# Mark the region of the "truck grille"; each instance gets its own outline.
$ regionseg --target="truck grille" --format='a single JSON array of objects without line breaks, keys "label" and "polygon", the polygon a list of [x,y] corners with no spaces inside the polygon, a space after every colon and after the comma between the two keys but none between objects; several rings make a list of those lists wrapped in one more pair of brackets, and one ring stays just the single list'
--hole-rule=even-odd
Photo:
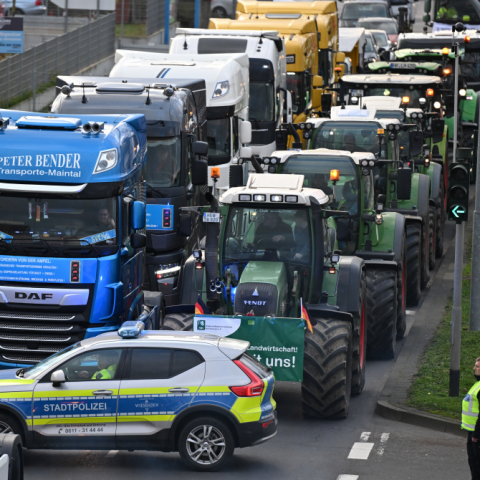
[{"label": "truck grille", "polygon": [[51,325],[37,324],[31,325],[12,323],[8,323],[0,322],[0,329],[11,330],[32,330],[36,331],[59,332],[66,332],[70,331],[74,329],[74,325]]},{"label": "truck grille", "polygon": [[71,337],[63,336],[49,336],[45,335],[25,334],[6,334],[0,332],[0,340],[24,341],[45,342],[67,342],[71,340]]},{"label": "truck grille", "polygon": [[34,364],[38,363],[44,359],[44,357],[22,356],[24,355],[2,355],[1,358],[5,361],[9,362],[10,363],[17,363]]},{"label": "truck grille", "polygon": [[73,320],[76,316],[69,314],[60,315],[62,314],[50,314],[46,315],[28,314],[16,313],[0,312],[0,319],[15,319],[29,321],[27,320],[56,321],[66,321]]},{"label": "truck grille", "polygon": [[[26,346],[28,345],[12,345],[4,346],[0,345],[0,349],[2,350],[9,351],[18,351],[30,353],[33,352]],[[63,349],[60,347],[47,347],[43,346],[36,350],[35,349],[35,353],[38,352],[42,352],[51,354],[56,353]]]}]

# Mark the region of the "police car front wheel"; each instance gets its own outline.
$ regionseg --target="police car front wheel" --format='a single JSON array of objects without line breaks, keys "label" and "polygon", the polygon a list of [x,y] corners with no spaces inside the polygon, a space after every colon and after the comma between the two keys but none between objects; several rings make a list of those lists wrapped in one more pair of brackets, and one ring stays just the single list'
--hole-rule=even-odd
[{"label": "police car front wheel", "polygon": [[22,435],[21,427],[17,421],[13,417],[9,415],[4,413],[0,413],[0,434],[5,434],[12,433]]},{"label": "police car front wheel", "polygon": [[181,431],[179,439],[179,452],[184,462],[190,467],[197,470],[206,471],[217,470],[223,466],[233,456],[234,446],[234,438],[230,429],[223,421],[209,417],[201,417],[193,420],[187,423]]}]

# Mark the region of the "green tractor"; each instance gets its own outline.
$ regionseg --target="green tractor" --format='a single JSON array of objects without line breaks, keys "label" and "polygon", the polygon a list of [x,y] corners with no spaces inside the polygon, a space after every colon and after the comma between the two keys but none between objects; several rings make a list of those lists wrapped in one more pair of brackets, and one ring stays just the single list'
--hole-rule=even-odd
[{"label": "green tractor", "polygon": [[409,167],[401,161],[398,134],[405,127],[399,119],[377,119],[375,110],[360,109],[357,105],[347,107],[332,107],[331,118],[312,118],[298,127],[303,131],[303,136],[309,139],[308,146],[313,149],[322,148],[355,152],[372,152],[379,158],[374,172],[375,184],[375,200],[382,194],[382,203],[388,211],[395,211],[403,214],[406,220],[407,258],[406,301],[411,307],[419,304],[421,292],[426,286],[430,278],[429,259],[433,252],[433,236],[430,232],[431,221],[429,208],[430,180],[428,176],[416,173],[412,174],[411,181],[409,176],[404,177]]},{"label": "green tractor", "polygon": [[[331,197],[331,202],[325,210],[325,215],[337,233],[334,247],[343,256],[353,256],[365,259],[366,281],[367,355],[370,359],[394,358],[397,339],[403,338],[406,328],[405,307],[406,303],[407,249],[408,240],[404,215],[391,211],[386,211],[383,204],[386,200],[385,196],[378,195],[375,203],[375,183],[374,174],[378,167],[379,162],[372,152],[355,153],[320,148],[315,150],[297,151],[275,151],[273,156],[264,158],[261,162],[268,167],[273,174],[273,169],[282,174],[301,174],[305,176],[305,183],[312,188],[318,188]],[[408,186],[411,169],[399,169],[399,176],[405,177],[403,182],[404,192],[397,190],[397,197],[410,196]],[[416,251],[418,260],[420,251],[419,238],[417,238]],[[380,142],[383,137],[376,137]],[[386,147],[383,141],[382,149]]]},{"label": "green tractor", "polygon": [[400,158],[404,164],[408,163],[413,171],[430,177],[430,220],[431,224],[430,235],[434,235],[433,240],[433,246],[431,250],[434,254],[430,255],[429,262],[430,270],[435,267],[435,258],[442,258],[444,248],[443,239],[444,225],[446,218],[446,184],[447,180],[442,157],[434,156],[431,151],[431,146],[436,140],[442,142],[443,128],[442,121],[438,126],[434,123],[436,130],[429,128],[428,117],[422,109],[416,108],[401,108],[401,98],[367,97],[362,100],[362,106],[376,111],[376,119],[397,119],[405,121],[407,125],[398,132],[398,136],[400,148]]},{"label": "green tractor", "polygon": [[278,175],[250,174],[246,186],[231,188],[220,197],[220,204],[209,192],[205,196],[211,204],[209,208],[199,207],[195,214],[202,215],[206,231],[206,237],[198,236],[193,254],[186,262],[183,284],[181,305],[167,308],[163,330],[190,330],[208,332],[250,341],[249,353],[273,369],[277,380],[302,382],[302,404],[305,415],[323,418],[345,418],[348,414],[351,394],[360,394],[365,383],[366,325],[365,317],[367,280],[364,260],[354,256],[342,256],[337,251],[336,233],[327,212],[332,199],[320,190],[304,187],[304,175]]}]

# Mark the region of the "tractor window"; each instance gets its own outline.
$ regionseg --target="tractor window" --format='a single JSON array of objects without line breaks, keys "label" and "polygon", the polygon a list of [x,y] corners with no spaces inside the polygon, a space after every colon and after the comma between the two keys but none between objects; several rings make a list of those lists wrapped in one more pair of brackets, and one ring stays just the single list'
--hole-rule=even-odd
[{"label": "tractor window", "polygon": [[373,210],[374,208],[374,192],[373,175],[371,174],[367,176],[362,176],[364,184],[365,209],[369,210]]},{"label": "tractor window", "polygon": [[266,205],[261,206],[232,206],[226,220],[225,241],[223,249],[223,263],[246,263],[250,261],[268,261],[308,265],[312,262],[311,253],[311,236],[310,219],[306,209],[279,208],[262,208]]},{"label": "tractor window", "polygon": [[[360,185],[356,167],[352,159],[346,156],[337,156],[333,157],[314,155],[291,155],[283,166],[281,173],[290,174],[301,174],[305,175],[304,186],[307,187],[320,189],[326,194],[332,197],[332,202],[327,208],[330,210],[348,212],[353,216],[358,215],[359,195],[360,195],[359,186]],[[338,170],[340,175],[340,180],[335,182],[330,180],[331,170]]]},{"label": "tractor window", "polygon": [[313,149],[326,148],[334,150],[345,150],[351,152],[363,152],[378,153],[377,129],[382,127],[378,123],[356,122],[325,122],[320,127],[315,134],[313,142]]},{"label": "tractor window", "polygon": [[403,96],[407,96],[410,97],[410,102],[408,106],[411,108],[419,108],[420,106],[419,101],[418,103],[419,98],[426,97],[426,88],[432,88],[432,85],[424,86],[420,86],[417,88],[410,87],[392,86],[387,85],[383,86],[380,86],[373,88],[364,89],[363,94],[365,96],[388,96],[400,98]]},{"label": "tractor window", "polygon": [[461,2],[451,0],[446,2],[436,2],[436,13],[434,17],[436,22],[453,25],[458,22],[463,22],[472,25],[476,25],[480,24],[480,8],[478,5],[478,1],[474,0],[464,0]]}]

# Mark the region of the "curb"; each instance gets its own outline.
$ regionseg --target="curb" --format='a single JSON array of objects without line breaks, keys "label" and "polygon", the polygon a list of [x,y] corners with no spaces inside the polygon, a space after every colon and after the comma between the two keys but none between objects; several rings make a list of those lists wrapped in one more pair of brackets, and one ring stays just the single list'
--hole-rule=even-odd
[{"label": "curb", "polygon": [[[460,436],[465,438],[468,433],[460,428],[460,422],[439,415],[427,413],[404,405],[407,399],[407,393],[418,370],[418,366],[427,345],[436,334],[439,323],[444,314],[447,303],[452,294],[455,251],[455,236],[454,235],[447,247],[433,281],[430,282],[428,293],[416,314],[415,319],[381,393],[377,401],[375,413],[380,416],[387,419]],[[465,242],[471,237],[473,228],[473,208],[470,208],[471,215],[465,229]],[[463,258],[465,264],[467,259]]]}]

